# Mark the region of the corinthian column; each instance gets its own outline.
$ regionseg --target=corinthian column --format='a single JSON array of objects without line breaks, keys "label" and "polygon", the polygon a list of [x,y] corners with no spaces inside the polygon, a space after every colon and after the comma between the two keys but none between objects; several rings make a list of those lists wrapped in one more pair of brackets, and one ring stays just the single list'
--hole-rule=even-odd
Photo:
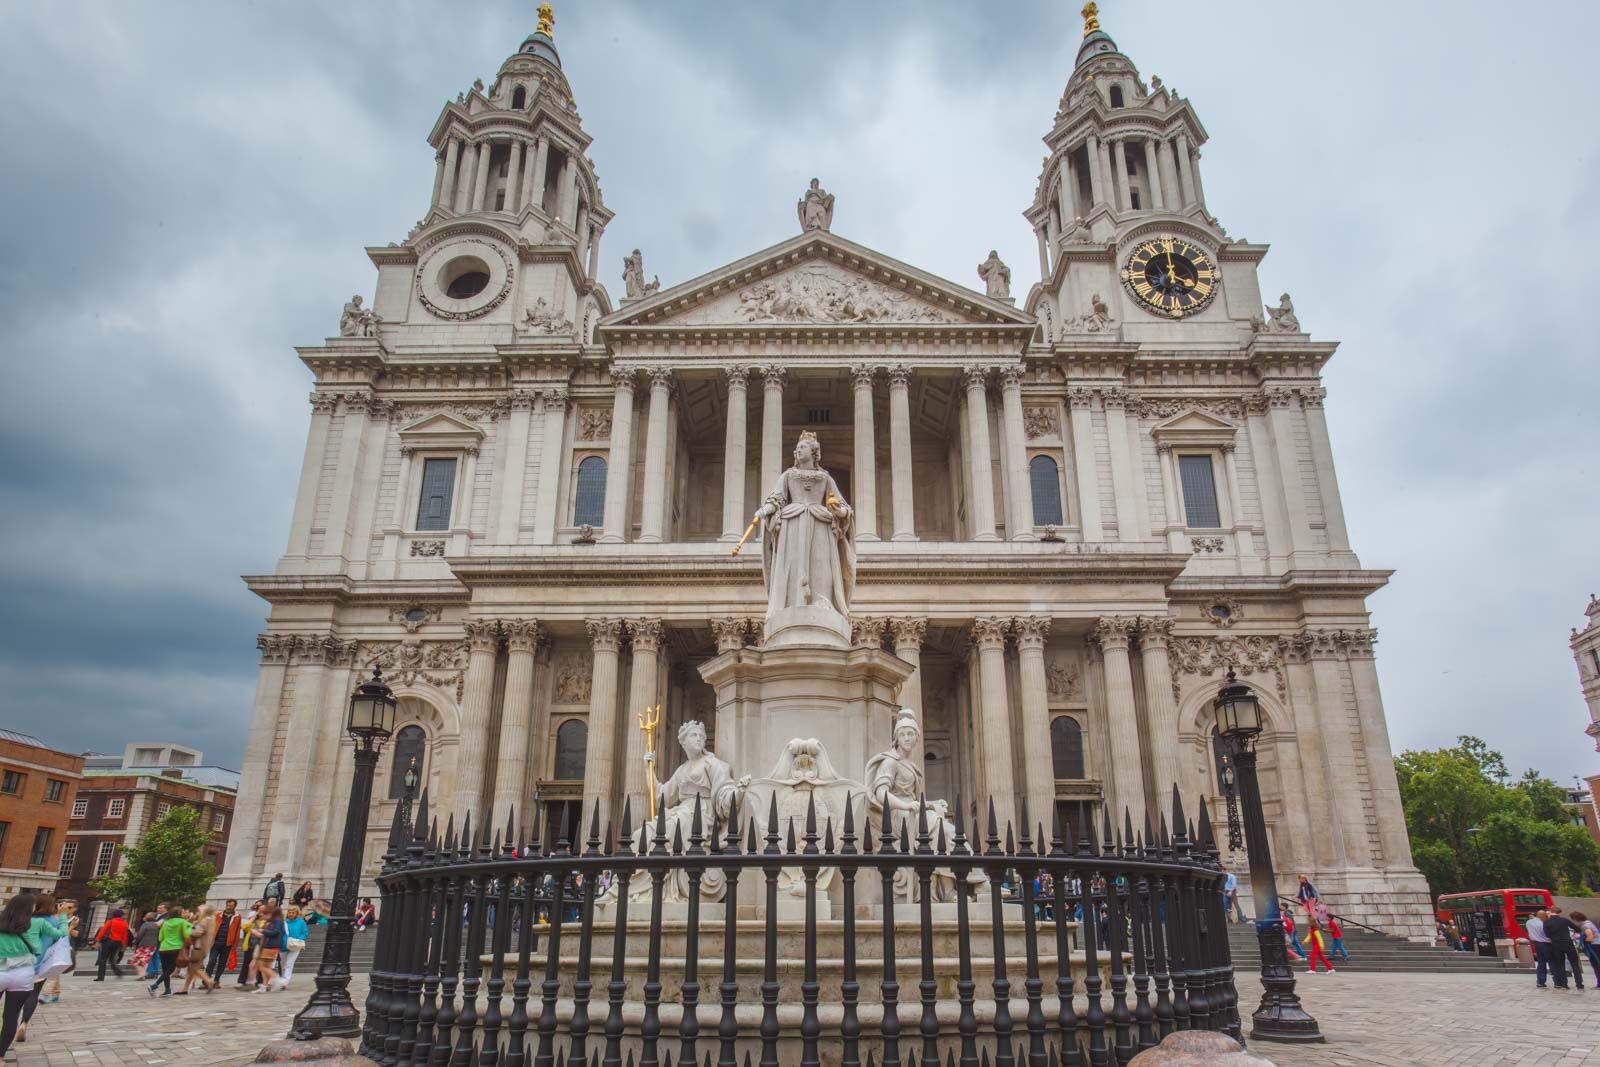
[{"label": "corinthian column", "polygon": [[1022,710],[1022,731],[1029,818],[1033,824],[1050,825],[1055,795],[1055,787],[1048,704],[1048,687],[1043,648],[1052,622],[1048,618],[1033,616],[1012,620],[1019,657],[1019,682]]},{"label": "corinthian column", "polygon": [[[643,731],[637,728],[634,715],[644,713],[658,703],[658,662],[663,625],[660,619],[641,618],[629,621],[626,626],[632,642],[632,667],[628,700],[625,707],[622,729],[626,737],[625,754],[623,770],[624,798],[631,802],[633,812],[648,812],[643,757],[645,750]],[[662,743],[657,737],[657,752],[661,751]]]},{"label": "corinthian column", "polygon": [[668,446],[668,413],[672,384],[672,373],[668,368],[654,367],[648,371],[651,387],[647,428],[643,496],[643,513],[639,541],[656,544],[662,541],[664,532],[667,490],[666,479],[666,466]]},{"label": "corinthian column", "polygon": [[1018,364],[1004,367],[1000,371],[1002,383],[1002,412],[1004,423],[1004,446],[1007,457],[1007,520],[1009,540],[1036,541],[1026,447],[1026,439],[1021,392],[1023,367]]},{"label": "corinthian column", "polygon": [[[617,698],[618,656],[622,623],[616,619],[589,619],[586,625],[592,644],[592,675],[583,795],[585,818],[598,810],[601,826],[613,818],[610,810],[612,795]],[[639,824],[640,814],[636,810],[633,815],[635,825]]]},{"label": "corinthian column", "polygon": [[493,146],[493,141],[486,139],[479,143],[470,210],[475,212],[483,210]]},{"label": "corinthian column", "polygon": [[723,529],[721,541],[737,541],[748,521],[745,511],[745,500],[747,453],[747,383],[749,368],[745,366],[730,366],[725,368],[728,384],[724,474]]},{"label": "corinthian column", "polygon": [[998,539],[995,529],[992,460],[990,441],[986,384],[987,368],[975,365],[965,369],[965,376],[970,452],[968,457],[972,494],[967,513],[975,541],[992,541]]},{"label": "corinthian column", "polygon": [[610,543],[626,541],[629,531],[629,510],[633,454],[632,437],[634,410],[634,372],[629,368],[613,367],[615,392],[603,520],[604,531],[600,541]]},{"label": "corinthian column", "polygon": [[494,798],[489,816],[492,826],[504,825],[509,812],[515,807],[518,826],[526,819],[527,777],[533,702],[533,678],[534,656],[540,636],[540,626],[535,620],[510,620],[503,625],[508,649],[508,663],[502,712],[499,753]]},{"label": "corinthian column", "polygon": [[764,380],[761,463],[761,483],[757,493],[762,494],[769,492],[784,469],[782,451],[782,411],[785,370],[782,366],[773,365],[762,368]]},{"label": "corinthian column", "polygon": [[875,434],[873,404],[873,379],[876,368],[861,363],[850,368],[853,383],[854,445],[855,478],[853,479],[856,540],[877,540]]},{"label": "corinthian column", "polygon": [[978,648],[981,679],[981,701],[979,730],[982,734],[984,782],[997,811],[1003,818],[1016,819],[1016,792],[1014,782],[1011,729],[1004,658],[1005,639],[1009,623],[1004,618],[975,619],[972,625],[972,639]]},{"label": "corinthian column", "polygon": [[464,816],[471,811],[478,826],[485,825],[486,815],[483,809],[485,780],[489,753],[488,736],[499,629],[498,623],[492,619],[466,621],[464,627],[469,648],[469,661],[465,675],[461,711],[461,736],[457,759],[456,783],[451,808],[459,827]]},{"label": "corinthian column", "polygon": [[1152,756],[1155,795],[1159,797],[1169,797],[1174,784],[1181,784],[1178,748],[1179,723],[1172,691],[1168,645],[1174,620],[1165,616],[1145,616],[1138,619],[1144,684],[1147,728]]},{"label": "corinthian column", "polygon": [[912,371],[907,365],[897,365],[888,370],[890,388],[890,438],[894,541],[913,541],[917,539],[915,530],[913,481],[909,402],[909,381]]},{"label": "corinthian column", "polygon": [[1142,761],[1129,653],[1130,640],[1136,624],[1134,617],[1112,616],[1099,619],[1093,635],[1102,648],[1107,721],[1111,747],[1112,766],[1108,801],[1114,823],[1120,823],[1125,809],[1137,826],[1142,826],[1145,812]]}]

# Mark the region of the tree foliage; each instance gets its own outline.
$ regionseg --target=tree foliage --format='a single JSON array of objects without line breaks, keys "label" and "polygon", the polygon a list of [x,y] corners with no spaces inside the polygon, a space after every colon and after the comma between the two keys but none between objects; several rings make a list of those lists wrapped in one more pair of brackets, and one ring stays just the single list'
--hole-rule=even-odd
[{"label": "tree foliage", "polygon": [[202,903],[215,876],[215,869],[202,852],[212,839],[210,832],[203,828],[197,810],[186,806],[177,806],[151,824],[141,843],[124,849],[122,867],[117,873],[89,884],[106,899],[129,902],[138,912],[152,910],[157,903],[175,901],[185,906],[194,906]]},{"label": "tree foliage", "polygon": [[1600,848],[1583,827],[1573,823],[1566,807],[1566,791],[1531,768],[1513,784],[1502,756],[1476,737],[1464,736],[1451,748],[1403,752],[1394,760],[1415,863],[1427,879],[1434,894],[1522,886],[1547,888],[1554,892],[1583,893],[1600,887]]}]

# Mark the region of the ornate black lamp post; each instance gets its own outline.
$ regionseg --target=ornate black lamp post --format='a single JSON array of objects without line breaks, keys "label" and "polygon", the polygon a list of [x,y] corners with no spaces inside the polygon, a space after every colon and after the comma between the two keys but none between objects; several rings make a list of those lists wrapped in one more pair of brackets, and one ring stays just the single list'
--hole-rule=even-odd
[{"label": "ornate black lamp post", "polygon": [[1236,777],[1256,912],[1256,926],[1260,949],[1263,997],[1252,1017],[1251,1039],[1290,1042],[1319,1042],[1325,1040],[1315,1019],[1302,1008],[1295,992],[1295,980],[1288,958],[1277,891],[1260,796],[1254,742],[1263,729],[1260,702],[1248,686],[1239,683],[1232,669],[1214,704],[1219,732]]},{"label": "ornate black lamp post", "polygon": [[353,932],[353,916],[365,843],[374,772],[381,746],[393,733],[398,703],[375,665],[372,678],[359,686],[350,699],[347,730],[356,743],[354,772],[322,960],[315,980],[316,989],[305,1008],[296,1016],[289,1036],[310,1039],[326,1036],[349,1036],[359,1033],[359,1013],[349,998],[349,963]]}]

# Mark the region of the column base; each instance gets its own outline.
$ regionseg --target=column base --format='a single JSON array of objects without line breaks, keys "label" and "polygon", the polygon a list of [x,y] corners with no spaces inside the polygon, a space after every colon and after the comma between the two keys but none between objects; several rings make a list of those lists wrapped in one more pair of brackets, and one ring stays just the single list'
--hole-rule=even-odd
[{"label": "column base", "polygon": [[876,542],[880,540],[879,534],[874,533],[858,533],[855,539],[859,542]]},{"label": "column base", "polygon": [[623,538],[620,534],[604,533],[597,539],[597,543],[604,544],[612,544],[625,543]]},{"label": "column base", "polygon": [[891,540],[898,542],[915,542],[921,540],[913,531],[896,531],[892,536]]},{"label": "column base", "polygon": [[656,544],[662,543],[663,539],[660,535],[650,534],[642,534],[637,538],[635,543]]},{"label": "column base", "polygon": [[973,536],[972,540],[978,542],[996,542],[1002,540],[996,532],[983,532]]}]

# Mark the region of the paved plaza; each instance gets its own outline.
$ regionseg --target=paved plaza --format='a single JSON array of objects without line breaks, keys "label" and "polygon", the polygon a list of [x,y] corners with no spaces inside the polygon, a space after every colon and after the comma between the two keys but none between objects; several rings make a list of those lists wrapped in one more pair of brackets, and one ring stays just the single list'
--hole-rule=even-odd
[{"label": "paved plaza", "polygon": [[[1330,1041],[1319,1047],[1257,1046],[1282,1067],[1495,1067],[1600,1067],[1600,993],[1535,989],[1527,976],[1352,974],[1303,978],[1299,985],[1308,1008],[1318,1017]],[[27,1043],[15,1047],[17,1067],[101,1067],[158,1064],[204,1067],[250,1063],[266,1042],[283,1036],[289,1022],[311,991],[311,982],[289,993],[257,995],[234,993],[231,988],[166,1000],[150,1000],[139,984],[128,980],[92,985],[88,978],[72,977],[64,982],[62,1002],[40,1008]],[[365,996],[365,977],[356,977],[352,988],[359,1004]]]}]

